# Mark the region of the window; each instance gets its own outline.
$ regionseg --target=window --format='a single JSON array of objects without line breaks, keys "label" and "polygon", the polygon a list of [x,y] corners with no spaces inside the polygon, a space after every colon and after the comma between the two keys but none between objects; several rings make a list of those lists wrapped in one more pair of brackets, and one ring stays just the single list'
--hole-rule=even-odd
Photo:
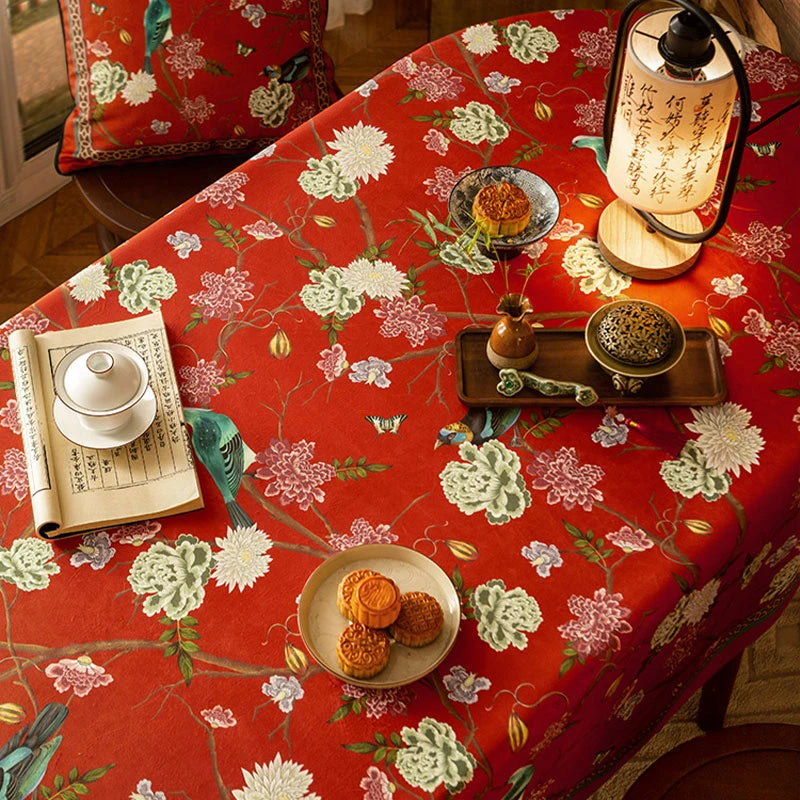
[{"label": "window", "polygon": [[57,174],[53,165],[55,145],[59,138],[61,126],[72,105],[67,79],[63,39],[57,0],[6,0],[6,12],[0,18],[0,225],[35,204],[61,186],[67,180]]}]

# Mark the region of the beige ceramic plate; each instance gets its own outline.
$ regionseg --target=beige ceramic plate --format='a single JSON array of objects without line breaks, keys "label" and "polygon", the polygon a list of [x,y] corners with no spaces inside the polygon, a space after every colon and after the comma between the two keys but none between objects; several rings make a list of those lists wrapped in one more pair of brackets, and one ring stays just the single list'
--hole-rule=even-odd
[{"label": "beige ceramic plate", "polygon": [[[329,558],[310,575],[302,591],[299,603],[299,623],[301,636],[313,656],[324,669],[349,683],[372,688],[390,688],[410,683],[423,677],[441,663],[454,644],[460,621],[460,607],[458,595],[446,573],[431,560],[413,550],[396,545],[372,544],[349,549]],[[341,631],[348,623],[338,611],[336,599],[338,585],[342,578],[353,570],[366,568],[375,570],[395,581],[401,592],[424,591],[436,598],[444,611],[444,627],[436,640],[425,647],[411,648],[392,641],[389,663],[382,672],[370,679],[357,679],[347,675],[339,667],[336,654],[336,642]]]}]

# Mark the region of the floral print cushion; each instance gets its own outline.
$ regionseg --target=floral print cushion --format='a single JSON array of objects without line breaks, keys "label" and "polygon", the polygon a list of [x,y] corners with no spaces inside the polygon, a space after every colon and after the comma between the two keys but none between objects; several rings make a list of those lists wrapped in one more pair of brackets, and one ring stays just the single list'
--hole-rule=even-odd
[{"label": "floral print cushion", "polygon": [[92,166],[214,153],[250,153],[258,151],[326,107],[337,97],[331,61],[321,46],[327,0],[148,0],[60,0],[71,90],[76,105],[65,122],[55,167],[64,174]]}]

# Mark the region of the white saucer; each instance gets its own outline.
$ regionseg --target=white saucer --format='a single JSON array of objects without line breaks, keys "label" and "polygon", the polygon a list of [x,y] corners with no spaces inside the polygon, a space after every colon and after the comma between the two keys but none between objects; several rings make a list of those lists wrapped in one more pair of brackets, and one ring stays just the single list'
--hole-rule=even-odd
[{"label": "white saucer", "polygon": [[90,448],[101,449],[120,447],[128,444],[143,434],[150,426],[154,420],[157,408],[157,401],[152,388],[148,386],[143,396],[133,407],[130,420],[123,426],[113,431],[92,430],[83,424],[76,413],[70,409],[57,397],[54,402],[54,418],[59,431],[70,441],[77,445]]}]

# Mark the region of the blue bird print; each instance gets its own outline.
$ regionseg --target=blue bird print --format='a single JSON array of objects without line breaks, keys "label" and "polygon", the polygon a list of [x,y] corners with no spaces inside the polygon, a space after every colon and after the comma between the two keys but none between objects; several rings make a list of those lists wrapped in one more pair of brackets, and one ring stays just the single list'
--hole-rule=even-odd
[{"label": "blue bird print", "polygon": [[603,137],[599,136],[589,136],[581,135],[573,138],[570,149],[581,148],[587,148],[594,152],[596,161],[603,174],[607,174],[607,155],[605,149]]},{"label": "blue bird print", "polygon": [[461,421],[449,423],[440,430],[434,444],[434,449],[444,445],[459,445],[465,442],[470,442],[476,445],[482,444],[486,441],[499,437],[514,425],[519,417],[521,409],[517,407],[477,407],[469,409]]},{"label": "blue bird print", "polygon": [[30,726],[26,725],[11,737],[0,749],[0,799],[5,800],[23,800],[33,794],[43,779],[49,762],[62,740],[62,735],[54,736],[64,721],[68,713],[67,707],[59,703],[49,703],[41,711]]},{"label": "blue bird print", "polygon": [[310,53],[309,49],[304,49],[280,65],[267,65],[261,73],[269,78],[275,78],[280,83],[293,83],[303,79],[307,75],[310,70]]},{"label": "blue bird print", "polygon": [[185,419],[192,429],[191,441],[197,458],[206,468],[223,497],[233,527],[251,527],[254,523],[235,500],[246,467],[255,462],[255,454],[244,442],[235,424],[228,416],[202,408],[184,408]]},{"label": "blue bird print", "polygon": [[145,52],[143,71],[152,75],[152,68],[151,57],[162,43],[172,37],[171,22],[171,8],[168,0],[149,0],[144,16]]}]

